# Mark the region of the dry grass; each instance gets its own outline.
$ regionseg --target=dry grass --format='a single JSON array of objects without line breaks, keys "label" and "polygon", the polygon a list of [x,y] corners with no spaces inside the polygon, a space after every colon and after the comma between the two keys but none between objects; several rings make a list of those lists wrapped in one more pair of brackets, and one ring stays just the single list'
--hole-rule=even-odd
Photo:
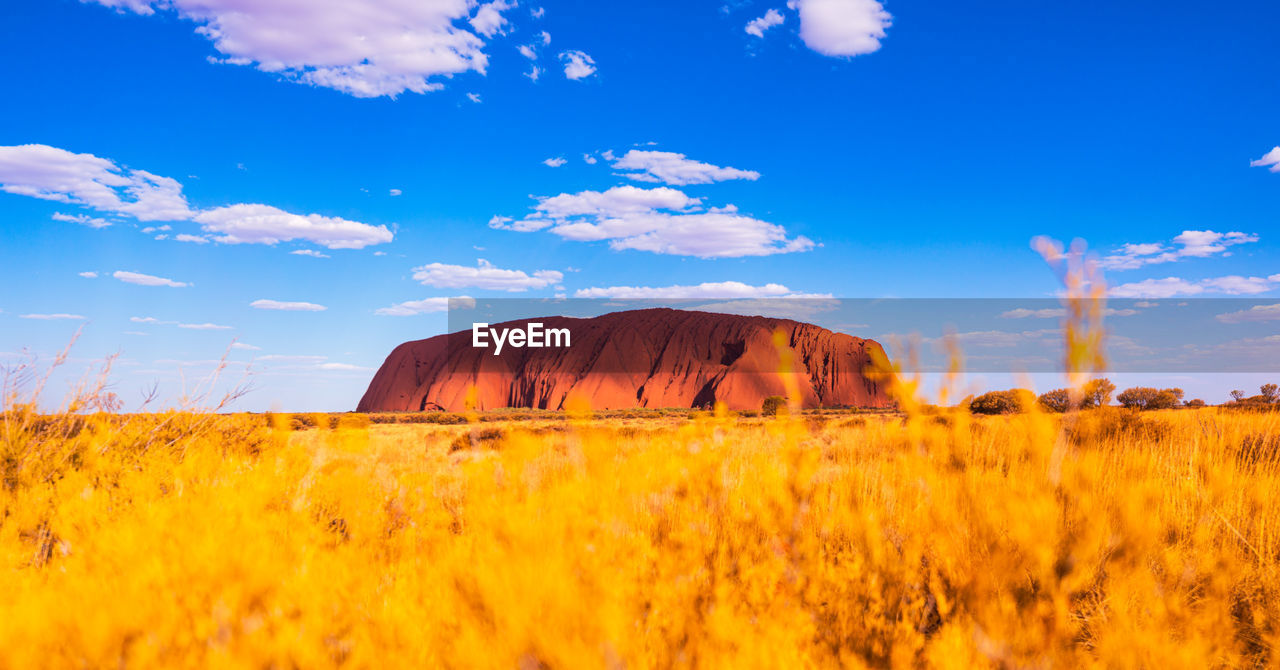
[{"label": "dry grass", "polygon": [[448,425],[380,425],[354,414],[332,428],[293,430],[291,418],[199,414],[36,416],[20,406],[6,414],[0,506],[0,667],[134,666],[699,667],[1244,667],[1276,665],[1280,541],[1280,433],[1276,415],[1210,409],[1139,415],[1118,411],[1087,412],[1065,429],[1061,417],[1034,415],[973,419],[961,413],[760,419],[731,417],[539,420]]}]

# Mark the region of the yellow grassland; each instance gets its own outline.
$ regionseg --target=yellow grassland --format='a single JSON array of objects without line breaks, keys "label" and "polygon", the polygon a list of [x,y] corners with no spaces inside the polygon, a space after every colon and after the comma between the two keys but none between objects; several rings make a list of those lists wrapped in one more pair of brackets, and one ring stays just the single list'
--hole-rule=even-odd
[{"label": "yellow grassland", "polygon": [[897,415],[743,418],[723,412],[695,417],[498,421],[453,426],[372,424],[360,414],[299,431],[286,415],[37,415],[18,407],[5,417],[0,503],[0,667],[757,667],[1083,667],[1138,668],[1275,667],[1280,599],[1280,427],[1276,413],[1235,413],[1213,408],[1140,414],[1108,409],[1066,417],[1038,414],[972,419],[963,410]]}]

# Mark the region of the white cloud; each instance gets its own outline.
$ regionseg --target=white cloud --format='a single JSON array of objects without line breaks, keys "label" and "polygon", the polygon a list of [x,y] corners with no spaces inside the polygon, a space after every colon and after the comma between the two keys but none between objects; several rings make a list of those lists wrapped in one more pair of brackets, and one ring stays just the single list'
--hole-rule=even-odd
[{"label": "white cloud", "polygon": [[749,21],[745,28],[745,32],[751,35],[762,38],[767,30],[784,22],[784,16],[775,9],[770,8],[763,16]]},{"label": "white cloud", "polygon": [[1220,233],[1208,230],[1186,230],[1173,238],[1171,245],[1156,243],[1124,244],[1114,253],[1104,257],[1099,261],[1099,265],[1105,269],[1116,270],[1128,270],[1150,265],[1177,261],[1187,258],[1203,258],[1218,255],[1227,255],[1227,248],[1236,245],[1257,242],[1259,238],[1256,234],[1237,232]]},{"label": "white cloud", "polygon": [[886,36],[886,29],[891,26],[892,18],[876,0],[790,0],[788,6],[799,11],[801,38],[810,49],[827,56],[853,56],[871,53],[881,48],[880,40]]},{"label": "white cloud", "polygon": [[574,293],[575,298],[650,299],[705,299],[778,297],[796,295],[784,285],[773,283],[757,286],[736,281],[706,282],[695,285],[674,285],[662,287],[624,286],[581,288]]},{"label": "white cloud", "polygon": [[186,234],[178,234],[172,238],[176,241],[193,243],[198,244],[206,244],[211,241],[207,238],[202,236]]},{"label": "white cloud", "polygon": [[329,362],[325,363],[322,363],[316,366],[316,369],[327,371],[371,371],[372,368],[343,363]]},{"label": "white cloud", "polygon": [[193,330],[229,330],[233,328],[229,326],[207,323],[195,324],[180,323],[176,324],[178,328]]},{"label": "white cloud", "polygon": [[[122,168],[109,160],[88,154],[78,154],[45,145],[0,146],[0,190],[15,194],[81,205],[145,221],[196,221],[208,232],[221,234],[214,241],[225,243],[274,243],[301,238],[331,248],[358,248],[391,241],[394,235],[386,228],[318,214],[300,215],[262,204],[236,204],[197,212],[190,209],[178,181],[143,171]],[[53,219],[100,227],[111,224],[101,219],[55,214]],[[200,243],[204,238],[183,234],[175,239]],[[142,232],[168,231],[170,226],[145,227]]]},{"label": "white cloud", "polygon": [[98,272],[88,271],[78,273],[80,277],[89,278],[98,278]]},{"label": "white cloud", "polygon": [[475,267],[434,263],[413,268],[413,278],[425,285],[444,288],[462,288],[471,287],[483,289],[508,291],[512,292],[543,288],[560,283],[563,278],[562,272],[551,270],[541,270],[528,274],[523,271],[497,268],[484,259],[479,259]]},{"label": "white cloud", "polygon": [[1123,284],[1110,289],[1109,294],[1114,297],[1125,298],[1165,298],[1197,295],[1207,292],[1212,292],[1236,295],[1256,294],[1271,290],[1275,284],[1280,283],[1280,275],[1264,278],[1233,275],[1193,281],[1175,277],[1168,277],[1161,279],[1148,279],[1143,281]]},{"label": "white cloud", "polygon": [[531,16],[536,19],[542,18],[545,14],[545,8],[538,7],[531,10]]},{"label": "white cloud", "polygon": [[551,44],[551,35],[545,31],[541,31],[538,35],[541,39],[543,46]]},{"label": "white cloud", "polygon": [[925,338],[925,342],[933,343],[946,341],[948,337],[959,345],[975,347],[1010,347],[1028,343],[1042,343],[1046,340],[1051,340],[1062,334],[1058,329],[1041,329],[1018,332],[1013,332],[992,330],[955,333],[947,337],[937,338]]},{"label": "white cloud", "polygon": [[396,188],[390,188],[389,191],[389,195],[392,197],[400,196],[404,192],[400,189]]},{"label": "white cloud", "polygon": [[1269,171],[1274,172],[1280,172],[1280,145],[1272,149],[1261,158],[1250,162],[1250,167],[1269,167]]},{"label": "white cloud", "polygon": [[234,342],[231,346],[232,349],[243,350],[257,351],[262,349],[260,347],[240,342]]},{"label": "white cloud", "polygon": [[1258,322],[1280,320],[1280,303],[1266,305],[1256,305],[1244,310],[1216,315],[1216,320],[1225,323],[1235,323]]},{"label": "white cloud", "polygon": [[336,217],[327,217],[316,214],[304,215],[293,214],[269,205],[257,204],[237,204],[204,211],[193,218],[207,232],[219,234],[215,241],[232,244],[245,243],[274,244],[298,239],[310,241],[330,249],[359,249],[370,245],[389,242],[394,236],[385,226],[373,226]]},{"label": "white cloud", "polygon": [[198,24],[197,33],[209,39],[221,57],[217,62],[241,66],[250,65],[288,80],[330,88],[358,97],[395,96],[407,91],[422,93],[443,88],[439,79],[469,71],[484,74],[487,67],[486,38],[502,33],[507,22],[501,12],[515,4],[498,1],[478,5],[470,0],[363,0],[359,2],[292,0],[94,0],[100,4],[146,15],[172,11],[182,18]]},{"label": "white cloud", "polygon": [[83,214],[77,215],[68,215],[60,213],[54,213],[51,217],[54,221],[73,222],[95,229],[99,229],[111,226],[113,223],[102,218],[92,217]]},{"label": "white cloud", "polygon": [[537,82],[541,74],[542,70],[538,66],[534,65],[529,72],[524,75],[534,82]]},{"label": "white cloud", "polygon": [[522,45],[518,47],[519,53],[526,58],[532,60],[537,60],[537,53],[535,47],[531,45]]},{"label": "white cloud", "polygon": [[148,286],[187,287],[188,283],[176,281],[166,278],[128,271],[116,271],[111,275],[116,279],[126,283]]},{"label": "white cloud", "polygon": [[582,51],[574,50],[560,52],[559,57],[564,64],[564,68],[565,76],[571,80],[580,80],[590,76],[596,72],[595,62],[592,57]]},{"label": "white cloud", "polygon": [[805,251],[815,244],[803,235],[789,240],[783,227],[740,214],[734,206],[701,210],[701,201],[669,187],[646,189],[630,186],[617,186],[603,192],[587,191],[544,198],[535,207],[535,212],[523,219],[514,221],[506,217],[493,217],[489,227],[525,232],[547,229],[552,233],[575,241],[608,241],[611,248],[650,251],[655,253],[694,256],[702,258],[756,256]]},{"label": "white cloud", "polygon": [[482,101],[481,96],[476,93],[472,92],[465,95],[471,102],[476,103],[481,103]]},{"label": "white cloud", "polygon": [[402,302],[392,306],[375,310],[375,314],[386,316],[407,316],[431,313],[446,312],[449,308],[450,300],[455,300],[455,306],[464,307],[474,307],[474,299],[467,296],[460,296],[455,298],[441,297],[436,297],[415,301]]},{"label": "white cloud", "polygon": [[306,302],[293,302],[279,301],[267,299],[260,299],[252,302],[250,306],[257,309],[287,311],[323,311],[328,308],[318,304]]},{"label": "white cloud", "polygon": [[330,258],[330,256],[314,250],[308,249],[301,249],[288,252],[292,255],[308,256],[318,258]]},{"label": "white cloud", "polygon": [[542,163],[548,167],[557,168],[563,166],[567,161],[564,157],[555,157],[553,158],[545,159]]},{"label": "white cloud", "polygon": [[[1015,319],[1028,318],[1064,318],[1068,315],[1066,308],[1044,308],[1035,310],[1024,308],[1018,308],[1001,313],[998,317]],[[1134,309],[1126,309],[1104,308],[1103,316],[1130,316],[1140,313]],[[1148,306],[1140,304],[1137,306]]]},{"label": "white cloud", "polygon": [[672,185],[707,184],[727,180],[742,179],[754,181],[761,176],[758,172],[728,167],[721,167],[689,159],[684,154],[661,151],[629,150],[626,154],[612,163],[613,167],[622,170],[637,170],[623,175],[635,181],[660,182]]},{"label": "white cloud", "polygon": [[81,315],[62,313],[54,313],[52,314],[28,314],[20,315],[18,318],[36,320],[84,320],[87,318]]},{"label": "white cloud", "polygon": [[[125,170],[109,160],[89,154],[76,154],[59,148],[37,144],[0,147],[0,190],[15,194],[86,206],[100,211],[129,215],[141,221],[186,219],[192,214],[177,181],[140,170]],[[87,223],[94,220],[54,216],[55,219]]]},{"label": "white cloud", "polygon": [[476,32],[486,37],[491,37],[502,32],[503,27],[508,23],[506,18],[502,16],[501,12],[514,7],[515,3],[508,3],[501,0],[495,0],[480,6],[476,13],[469,22]]},{"label": "white cloud", "polygon": [[583,159],[585,163],[593,165],[597,163],[598,159],[590,154],[583,154]]}]

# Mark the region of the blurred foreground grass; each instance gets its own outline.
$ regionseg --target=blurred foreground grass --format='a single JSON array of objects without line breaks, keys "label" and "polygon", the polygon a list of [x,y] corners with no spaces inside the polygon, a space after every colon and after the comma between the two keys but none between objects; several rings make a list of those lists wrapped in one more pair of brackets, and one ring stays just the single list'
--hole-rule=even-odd
[{"label": "blurred foreground grass", "polygon": [[539,417],[448,425],[376,424],[360,414],[329,418],[195,413],[41,415],[15,404],[0,425],[0,667],[736,667],[1276,667],[1280,595],[1280,413],[1238,413],[1214,408],[1139,414],[1106,407],[1067,416],[1032,414],[973,418],[965,410],[868,415],[834,413],[769,419],[725,414]]}]

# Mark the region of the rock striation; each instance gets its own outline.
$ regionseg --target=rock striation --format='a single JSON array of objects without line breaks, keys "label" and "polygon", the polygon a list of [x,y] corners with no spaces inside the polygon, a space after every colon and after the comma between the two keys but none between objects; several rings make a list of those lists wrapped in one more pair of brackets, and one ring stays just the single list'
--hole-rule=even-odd
[{"label": "rock striation", "polygon": [[[504,348],[499,356],[490,349],[472,347],[472,333],[468,331],[408,342],[395,347],[373,378],[356,411],[364,412],[397,411],[464,410],[470,394],[477,410],[507,407],[563,409],[570,398],[581,397],[593,409],[645,407],[709,407],[720,401],[735,410],[759,409],[765,397],[787,394],[787,386],[793,382],[804,407],[890,407],[886,381],[867,373],[873,359],[887,360],[879,343],[792,320],[660,308],[616,312],[592,318],[548,317],[495,324],[492,328],[524,328],[528,321],[541,322],[545,328],[568,328],[572,344],[563,348]],[[784,359],[789,360],[789,379],[781,372]]]}]

